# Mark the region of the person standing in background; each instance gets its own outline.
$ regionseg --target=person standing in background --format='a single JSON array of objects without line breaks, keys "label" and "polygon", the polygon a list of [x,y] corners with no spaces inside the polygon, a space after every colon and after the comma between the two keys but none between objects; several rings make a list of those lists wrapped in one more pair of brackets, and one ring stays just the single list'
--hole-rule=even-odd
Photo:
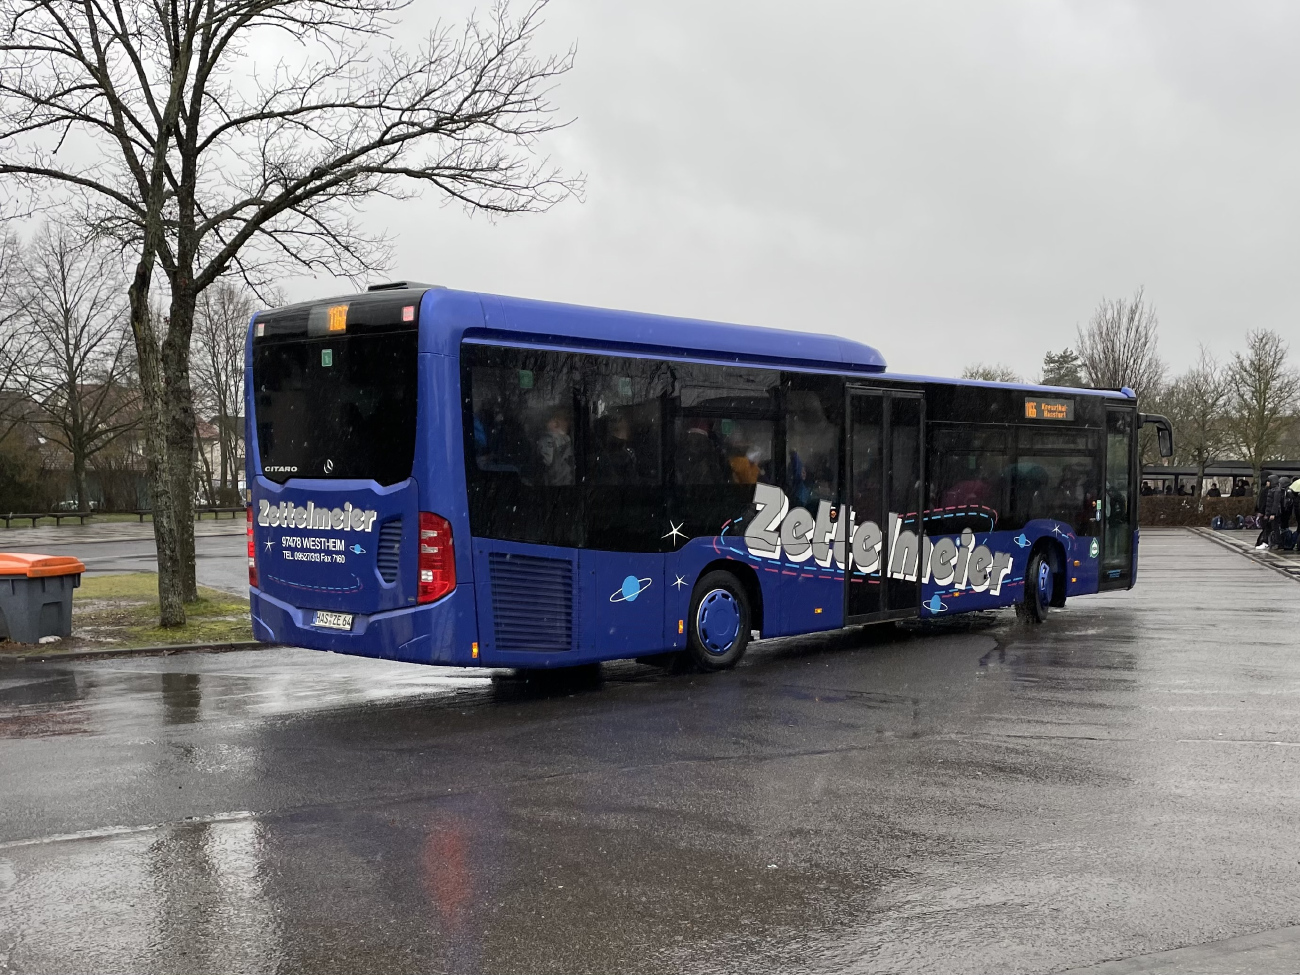
[{"label": "person standing in background", "polygon": [[1269,544],[1269,537],[1271,529],[1271,521],[1267,512],[1270,495],[1274,485],[1273,476],[1269,474],[1261,478],[1261,485],[1256,501],[1255,508],[1261,530],[1255,544],[1257,550],[1267,549]]},{"label": "person standing in background", "polygon": [[1293,506],[1293,496],[1290,490],[1291,478],[1280,475],[1276,489],[1278,496],[1276,520],[1271,540],[1274,546],[1284,546],[1284,537],[1289,528]]}]

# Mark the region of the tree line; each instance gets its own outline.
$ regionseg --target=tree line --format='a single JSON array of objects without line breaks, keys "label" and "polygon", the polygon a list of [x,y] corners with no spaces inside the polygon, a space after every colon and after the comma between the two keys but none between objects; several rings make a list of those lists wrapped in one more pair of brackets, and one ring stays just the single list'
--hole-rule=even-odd
[{"label": "tree line", "polygon": [[[1221,360],[1202,344],[1196,362],[1182,374],[1171,375],[1158,350],[1159,314],[1140,287],[1131,298],[1102,299],[1087,324],[1077,327],[1074,347],[1046,352],[1040,374],[1031,380],[1048,385],[1104,389],[1130,388],[1138,395],[1143,411],[1167,415],[1175,429],[1175,463],[1198,468],[1198,484],[1203,481],[1206,467],[1215,460],[1232,459],[1250,464],[1257,484],[1260,472],[1270,463],[1300,450],[1300,374],[1290,361],[1288,345],[1276,331],[1260,328],[1246,332],[1243,343]],[[964,378],[1014,382],[1025,381],[1013,369],[1001,364],[977,364],[964,370]],[[1155,460],[1154,440],[1147,432],[1143,444],[1143,463]]]},{"label": "tree line", "polygon": [[[443,22],[423,37],[411,37],[399,22],[408,0],[178,0],[156,4],[69,3],[64,0],[0,0],[0,185],[9,218],[55,213],[114,256],[122,276],[113,280],[115,318],[130,336],[115,372],[130,387],[153,515],[162,626],[183,625],[186,603],[197,599],[194,558],[196,383],[206,365],[192,352],[204,305],[224,281],[237,280],[262,300],[286,273],[326,273],[359,282],[392,263],[388,240],[358,222],[358,210],[373,197],[406,199],[427,191],[472,211],[501,214],[543,210],[581,190],[581,179],[563,175],[538,149],[538,139],[562,125],[550,100],[553,88],[572,65],[573,53],[535,54],[545,0],[524,0],[517,12],[504,0],[459,25]],[[117,326],[92,357],[95,384],[108,378],[107,351],[119,345]]]},{"label": "tree line", "polygon": [[[86,513],[93,509],[130,510],[148,502],[139,490],[144,470],[142,446],[144,415],[136,356],[128,319],[125,275],[117,251],[83,225],[46,221],[24,240],[14,231],[0,236],[0,510],[36,512],[58,506]],[[198,501],[211,505],[242,503],[238,488],[242,461],[245,331],[258,302],[242,283],[232,279],[217,282],[198,302],[191,342],[193,410],[212,431],[205,444],[196,423],[194,492]],[[151,312],[160,322],[165,313],[156,302]]]}]

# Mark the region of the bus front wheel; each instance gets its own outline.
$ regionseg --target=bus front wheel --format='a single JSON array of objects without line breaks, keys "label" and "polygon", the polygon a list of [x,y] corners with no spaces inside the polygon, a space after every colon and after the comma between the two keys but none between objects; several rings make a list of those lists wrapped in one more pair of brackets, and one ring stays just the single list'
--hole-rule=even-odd
[{"label": "bus front wheel", "polygon": [[1023,602],[1017,605],[1018,615],[1030,623],[1039,624],[1045,621],[1049,613],[1055,580],[1051,562],[1046,553],[1040,551],[1033,556],[1027,569]]},{"label": "bus front wheel", "polygon": [[735,666],[745,652],[750,635],[751,617],[747,595],[739,580],[729,572],[719,570],[708,573],[699,580],[693,590],[689,619],[688,640],[688,655],[697,666],[708,671],[722,670]]}]

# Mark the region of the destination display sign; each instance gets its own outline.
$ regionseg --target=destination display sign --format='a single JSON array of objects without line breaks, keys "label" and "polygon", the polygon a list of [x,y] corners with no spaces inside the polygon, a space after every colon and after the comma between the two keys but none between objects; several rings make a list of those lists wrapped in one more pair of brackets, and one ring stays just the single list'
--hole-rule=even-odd
[{"label": "destination display sign", "polygon": [[1026,419],[1064,421],[1073,421],[1075,417],[1075,404],[1073,399],[1046,399],[1026,397],[1024,415]]}]

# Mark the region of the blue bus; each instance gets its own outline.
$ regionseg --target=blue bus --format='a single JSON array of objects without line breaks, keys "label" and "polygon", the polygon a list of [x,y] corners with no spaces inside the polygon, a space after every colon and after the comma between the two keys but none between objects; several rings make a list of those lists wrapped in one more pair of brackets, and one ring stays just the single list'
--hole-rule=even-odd
[{"label": "blue bus", "polygon": [[418,663],[515,668],[554,668],[620,658],[688,659],[706,671],[734,666],[752,638],[803,634],[863,623],[933,617],[1010,606],[1035,623],[1072,597],[1133,586],[1136,575],[1138,431],[1145,421],[1158,425],[1163,454],[1170,440],[1167,420],[1139,413],[1133,393],[925,378],[889,373],[877,349],[838,337],[546,303],[402,282],[360,294],[259,312],[250,323],[247,353],[248,552],[253,630],[258,640]]}]

